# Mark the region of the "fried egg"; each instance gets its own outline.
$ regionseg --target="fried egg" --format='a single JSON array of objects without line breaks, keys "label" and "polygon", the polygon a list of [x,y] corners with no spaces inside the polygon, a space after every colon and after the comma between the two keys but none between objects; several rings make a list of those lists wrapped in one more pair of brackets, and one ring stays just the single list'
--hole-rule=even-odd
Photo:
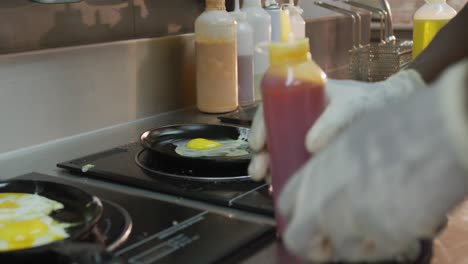
[{"label": "fried egg", "polygon": [[196,138],[194,139],[180,140],[172,143],[176,146],[175,152],[181,156],[190,157],[234,157],[248,155],[249,153],[249,145],[247,141],[242,138],[236,140],[230,139],[218,139],[214,140],[202,138]]},{"label": "fried egg", "polygon": [[43,245],[54,241],[63,239],[69,236],[65,230],[71,224],[59,223],[48,215],[54,211],[63,208],[63,204],[36,194],[16,193],[0,193],[0,251],[17,250]]}]

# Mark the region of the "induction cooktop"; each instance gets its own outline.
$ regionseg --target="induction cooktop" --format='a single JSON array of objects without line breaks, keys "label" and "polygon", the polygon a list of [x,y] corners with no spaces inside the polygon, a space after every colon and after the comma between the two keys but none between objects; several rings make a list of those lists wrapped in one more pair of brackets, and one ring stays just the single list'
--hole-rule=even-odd
[{"label": "induction cooktop", "polygon": [[[157,170],[150,171],[143,168],[137,164],[139,161],[144,162],[146,155],[142,147],[139,142],[134,142],[98,153],[89,155],[69,161],[60,163],[57,166],[68,170],[78,177],[90,177],[159,192],[206,202],[269,216],[273,216],[274,212],[272,200],[269,189],[269,185],[264,182],[260,183],[245,179],[225,181],[216,180],[217,178],[226,177],[225,173],[221,172],[214,172],[207,168],[206,174],[214,180],[210,182],[205,181],[200,182],[183,179],[178,179],[174,177],[167,177],[168,174],[183,173],[172,167],[166,169],[163,163],[158,166]],[[157,172],[166,170],[166,172],[160,173]]]},{"label": "induction cooktop", "polygon": [[260,247],[271,242],[275,238],[274,227],[240,220],[228,215],[217,214],[207,211],[199,210],[145,197],[104,188],[88,184],[83,181],[78,181],[35,173],[31,173],[17,178],[57,182],[75,186],[97,196],[103,200],[104,213],[97,225],[94,236],[88,242],[104,245],[108,250],[132,264],[173,263],[230,263],[239,261],[248,256]]}]

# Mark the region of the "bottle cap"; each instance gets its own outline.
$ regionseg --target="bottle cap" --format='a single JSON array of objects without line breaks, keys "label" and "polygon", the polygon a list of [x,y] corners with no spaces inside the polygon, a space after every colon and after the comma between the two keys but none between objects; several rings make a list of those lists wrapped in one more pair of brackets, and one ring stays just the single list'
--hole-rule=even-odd
[{"label": "bottle cap", "polygon": [[265,4],[265,6],[266,4],[265,9],[270,9],[268,10],[275,9],[280,9],[280,7],[276,1],[274,0],[267,0]]},{"label": "bottle cap", "polygon": [[206,0],[206,10],[219,10],[223,11],[226,10],[225,4],[225,0]]},{"label": "bottle cap", "polygon": [[290,62],[294,62],[306,60],[309,56],[309,41],[308,37],[303,39],[297,39],[293,41],[285,42],[276,42],[269,45],[269,55],[271,65],[277,64],[276,65]]},{"label": "bottle cap", "polygon": [[446,0],[426,0],[427,3],[446,3]]}]

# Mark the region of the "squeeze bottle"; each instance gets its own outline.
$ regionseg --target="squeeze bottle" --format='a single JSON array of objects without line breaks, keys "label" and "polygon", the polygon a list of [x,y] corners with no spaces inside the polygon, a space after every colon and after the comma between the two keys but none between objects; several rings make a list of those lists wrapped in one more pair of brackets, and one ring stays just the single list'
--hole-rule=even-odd
[{"label": "squeeze bottle", "polygon": [[223,113],[232,111],[238,108],[237,68],[237,35],[236,30],[237,24],[234,18],[225,10],[225,0],[206,0],[206,9],[195,21],[196,70],[197,102],[197,106],[200,111],[208,113]]},{"label": "squeeze bottle", "polygon": [[270,66],[263,78],[261,86],[262,91],[265,123],[266,127],[268,148],[271,160],[272,181],[278,234],[282,234],[286,225],[277,209],[277,199],[289,177],[311,157],[305,146],[305,140],[306,134],[325,108],[327,101],[324,87],[326,76],[319,66],[312,60],[309,50],[309,40],[305,38],[296,40],[291,42],[273,43],[269,45],[269,52]]},{"label": "squeeze bottle", "polygon": [[452,18],[457,14],[455,10],[447,4],[445,0],[426,0],[424,5],[417,10],[414,16],[413,41],[413,59],[417,57],[427,46],[431,42],[433,38],[442,27]]}]

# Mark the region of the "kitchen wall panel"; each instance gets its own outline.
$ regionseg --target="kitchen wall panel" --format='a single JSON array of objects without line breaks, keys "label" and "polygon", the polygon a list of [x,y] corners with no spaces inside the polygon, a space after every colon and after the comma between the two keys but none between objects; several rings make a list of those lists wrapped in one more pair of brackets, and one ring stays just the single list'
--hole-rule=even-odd
[{"label": "kitchen wall panel", "polygon": [[[311,51],[313,58],[325,71],[328,75],[334,78],[348,78],[349,51],[353,46],[352,40],[353,38],[353,20],[349,17],[341,15],[332,16],[306,20],[306,34],[309,38],[310,42]],[[362,37],[361,44],[367,44],[370,40],[370,15],[367,13],[363,13],[361,26],[362,32]]]},{"label": "kitchen wall panel", "polygon": [[[156,37],[193,32],[193,25],[196,18],[203,10],[203,0],[173,0],[169,1],[149,0],[86,0],[79,3],[49,5],[34,3],[27,0],[1,0],[0,5],[0,53],[7,53],[48,48],[96,43],[139,38]],[[232,9],[233,0],[227,0],[228,9]],[[333,32],[327,32],[327,35],[333,35],[338,28],[333,28]],[[328,13],[328,17],[335,17],[336,13]]]},{"label": "kitchen wall panel", "polygon": [[90,0],[79,3],[50,5],[33,3],[27,0],[1,0],[0,5],[0,53],[39,49],[46,48],[112,41],[132,38],[134,34],[133,17],[133,2],[121,0]]},{"label": "kitchen wall panel", "polygon": [[95,43],[129,39],[171,35],[193,31],[193,22],[203,9],[203,0],[173,0],[169,1],[151,0],[86,0],[79,3],[50,5],[34,3],[27,0],[0,0],[0,53],[6,53],[47,48]]},{"label": "kitchen wall panel", "polygon": [[[193,23],[195,19],[203,10],[203,0],[173,0],[169,1],[153,0],[85,0],[80,3],[48,5],[35,3],[28,0],[0,0],[0,53],[6,53],[47,48],[105,42],[138,38],[154,37],[193,32]],[[396,26],[410,26],[412,14],[422,4],[423,0],[410,1],[402,0],[389,0],[393,10]],[[313,5],[311,0],[301,1],[304,7],[306,18],[313,18],[334,15],[333,13]],[[459,10],[468,0],[448,0],[450,4]],[[233,0],[227,0],[227,5],[230,10],[233,4]],[[374,0],[358,0],[365,2],[377,2]]]},{"label": "kitchen wall panel", "polygon": [[176,0],[166,1],[144,0],[134,0],[134,13],[135,35],[137,37],[150,37],[167,35],[194,32],[194,22],[196,18],[203,10],[203,0]]},{"label": "kitchen wall panel", "polygon": [[104,44],[97,44],[0,55],[0,62],[0,140],[0,154],[33,145],[128,122],[193,105],[195,101],[194,72],[194,38],[192,34],[178,36],[115,42]]}]

